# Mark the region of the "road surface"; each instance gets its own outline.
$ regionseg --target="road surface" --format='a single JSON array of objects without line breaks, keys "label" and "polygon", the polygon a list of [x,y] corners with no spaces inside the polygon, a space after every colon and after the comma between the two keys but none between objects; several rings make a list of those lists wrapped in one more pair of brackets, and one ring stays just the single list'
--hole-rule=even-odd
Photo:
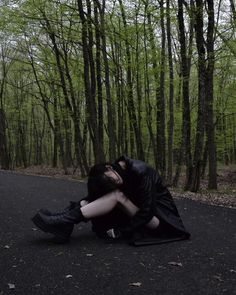
[{"label": "road surface", "polygon": [[159,245],[140,247],[134,247],[124,243],[111,244],[97,238],[91,231],[89,223],[76,226],[69,244],[63,245],[53,244],[50,236],[36,229],[30,219],[38,209],[43,207],[52,210],[58,210],[65,207],[70,200],[76,200],[86,195],[86,185],[78,181],[56,179],[45,177],[23,175],[4,171],[0,171],[0,295],[10,294],[29,295],[47,295],[51,294],[64,295],[124,295],[128,294],[143,295],[199,295],[231,295],[236,294],[236,211],[232,209],[207,205],[185,199],[175,200],[185,225],[192,235],[191,240]]}]

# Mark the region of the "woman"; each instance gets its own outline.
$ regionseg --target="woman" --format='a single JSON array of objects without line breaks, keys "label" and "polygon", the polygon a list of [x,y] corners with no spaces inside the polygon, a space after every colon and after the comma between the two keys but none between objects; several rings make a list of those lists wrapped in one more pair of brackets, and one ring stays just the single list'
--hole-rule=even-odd
[{"label": "woman", "polygon": [[68,241],[73,229],[74,224],[85,221],[92,220],[92,229],[99,237],[126,238],[130,238],[135,235],[140,234],[144,234],[153,237],[168,237],[180,239],[185,239],[191,236],[186,230],[180,217],[171,195],[167,188],[163,185],[160,177],[154,169],[142,161],[132,159],[126,156],[122,156],[112,164],[98,164],[92,167],[89,173],[88,182],[88,196],[77,203],[73,203],[61,213],[52,214],[48,211],[40,210],[32,219],[36,226],[44,231],[53,234],[62,241]]}]

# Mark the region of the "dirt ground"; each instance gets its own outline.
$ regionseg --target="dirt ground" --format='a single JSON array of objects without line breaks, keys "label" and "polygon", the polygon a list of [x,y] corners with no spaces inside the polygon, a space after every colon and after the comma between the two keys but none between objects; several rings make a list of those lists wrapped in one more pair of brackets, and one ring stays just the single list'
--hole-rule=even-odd
[{"label": "dirt ground", "polygon": [[[232,208],[236,208],[236,165],[232,165],[228,166],[220,166],[218,169],[218,178],[217,176],[218,184],[218,191],[208,190],[207,187],[207,177],[201,181],[201,188],[198,193],[186,192],[181,187],[177,188],[169,188],[174,198],[186,198],[209,204],[227,207]],[[67,176],[62,169],[58,168],[53,168],[46,166],[32,166],[25,169],[21,168],[17,168],[14,172],[32,175],[38,175],[57,178],[70,179],[78,180],[82,181],[86,181],[86,179],[81,179],[78,172],[68,168],[68,172]],[[180,183],[183,183],[184,177],[183,175],[181,180],[180,178]]]}]

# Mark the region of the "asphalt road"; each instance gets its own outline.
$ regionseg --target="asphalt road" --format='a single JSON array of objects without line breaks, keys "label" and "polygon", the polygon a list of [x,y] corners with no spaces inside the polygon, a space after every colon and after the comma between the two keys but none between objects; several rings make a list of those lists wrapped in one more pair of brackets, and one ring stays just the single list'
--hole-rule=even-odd
[{"label": "asphalt road", "polygon": [[188,200],[176,200],[177,206],[187,229],[191,232],[192,236],[191,240],[159,245],[140,247],[135,247],[122,243],[111,244],[95,237],[88,224],[77,225],[70,243],[65,245],[53,245],[51,237],[36,229],[30,218],[35,214],[36,210],[43,207],[53,210],[61,209],[66,206],[69,200],[76,200],[86,195],[86,185],[80,182],[55,179],[43,177],[29,176],[0,171],[0,294],[41,295],[55,294],[60,295],[123,295],[130,294],[171,295],[224,294],[231,295],[236,294],[236,210],[207,205]]}]

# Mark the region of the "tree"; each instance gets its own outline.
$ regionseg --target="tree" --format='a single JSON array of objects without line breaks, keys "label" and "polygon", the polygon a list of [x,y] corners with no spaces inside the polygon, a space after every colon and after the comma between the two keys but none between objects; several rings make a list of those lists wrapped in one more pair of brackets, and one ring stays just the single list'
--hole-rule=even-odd
[{"label": "tree", "polygon": [[205,49],[204,42],[205,42],[204,38],[203,17],[203,12],[204,4],[202,0],[196,0],[195,19],[195,27],[196,41],[198,56],[198,110],[196,131],[196,135],[194,152],[193,163],[192,176],[191,181],[188,182],[187,186],[191,191],[195,192],[199,189],[200,183],[200,174],[202,163],[202,155],[204,139],[205,112],[206,89],[205,85],[206,77]]},{"label": "tree", "polygon": [[171,28],[170,7],[170,2],[171,1],[167,0],[166,22],[167,32],[168,53],[169,69],[169,111],[168,132],[168,162],[167,177],[168,183],[172,184],[172,180],[173,160],[173,143],[174,121],[174,71],[173,64],[172,51],[171,32]]},{"label": "tree", "polygon": [[160,16],[161,38],[161,43],[160,66],[160,80],[157,95],[156,110],[157,126],[156,130],[157,134],[157,159],[158,167],[163,178],[166,179],[166,150],[165,129],[166,131],[165,122],[165,116],[166,112],[165,107],[165,64],[166,60],[165,56],[166,56],[165,52],[166,46],[166,37],[164,21],[164,1],[160,0]]},{"label": "tree", "polygon": [[[131,127],[134,131],[136,141],[137,157],[142,160],[144,160],[145,159],[144,154],[142,140],[141,130],[139,130],[138,125],[136,112],[134,103],[133,94],[132,72],[131,64],[131,60],[130,45],[128,41],[128,34],[126,17],[125,12],[122,1],[120,0],[119,0],[120,8],[124,27],[125,33],[125,45],[127,64],[127,105]],[[132,130],[131,132],[131,137],[132,135]]]},{"label": "tree", "polygon": [[[10,168],[8,146],[7,142],[6,121],[6,117],[4,107],[4,101],[5,101],[4,97],[6,93],[5,91],[7,76],[10,69],[11,64],[12,63],[7,61],[7,56],[9,52],[9,48],[7,47],[5,42],[3,42],[0,49],[1,50],[0,55],[0,67],[1,65],[0,72],[0,160],[1,168],[4,169],[8,169]],[[5,41],[4,38],[3,41]]]},{"label": "tree", "polygon": [[[181,67],[182,87],[183,103],[182,124],[183,144],[185,157],[186,169],[186,180],[185,189],[188,189],[191,182],[192,172],[192,165],[191,142],[191,120],[190,113],[189,90],[190,65],[187,56],[187,50],[185,34],[184,16],[183,11],[183,0],[178,0],[178,13],[179,35],[180,48],[181,60]],[[182,149],[180,149],[180,158],[182,154]],[[182,142],[181,145],[182,147]]]},{"label": "tree", "polygon": [[5,114],[3,110],[4,109],[0,109],[0,160],[1,168],[4,169],[9,169],[9,159],[7,143],[6,128],[6,121]]},{"label": "tree", "polygon": [[214,6],[214,0],[207,0],[208,27],[207,34],[207,60],[208,62],[206,70],[206,130],[207,140],[209,171],[209,176],[208,189],[217,189],[217,170],[216,166],[217,162],[216,157],[215,132],[214,131],[215,127],[214,122],[213,106],[214,98],[214,63],[215,59],[214,48]]},{"label": "tree", "polygon": [[97,6],[98,4],[100,15],[100,27],[101,41],[102,39],[101,46],[102,54],[104,63],[105,77],[106,98],[107,104],[107,116],[108,120],[107,124],[108,126],[109,148],[109,159],[110,161],[114,161],[116,157],[116,150],[115,148],[117,144],[116,133],[116,128],[115,119],[113,115],[114,113],[114,107],[112,103],[110,79],[110,70],[108,60],[107,47],[106,36],[105,15],[105,0],[103,0],[102,8],[99,4],[99,1],[96,1]]}]

